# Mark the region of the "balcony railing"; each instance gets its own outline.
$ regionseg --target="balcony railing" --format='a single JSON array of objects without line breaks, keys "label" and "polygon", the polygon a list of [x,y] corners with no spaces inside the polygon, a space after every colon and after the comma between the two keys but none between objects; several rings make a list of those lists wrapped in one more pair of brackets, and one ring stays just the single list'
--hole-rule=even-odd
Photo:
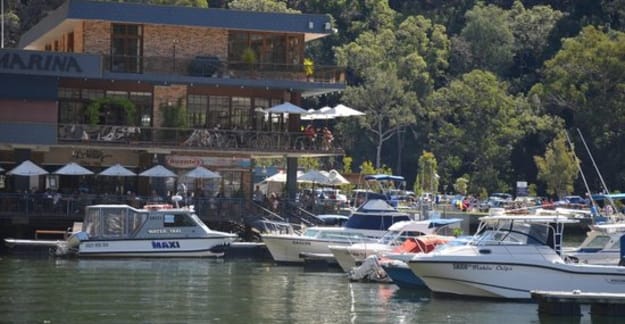
[{"label": "balcony railing", "polygon": [[234,61],[222,60],[215,56],[198,56],[194,58],[158,57],[118,56],[112,56],[104,55],[103,60],[104,70],[109,72],[148,74],[169,74],[187,76],[221,78],[266,79],[291,80],[298,81],[328,83],[344,83],[344,69],[336,66],[315,65],[313,74],[307,76],[304,72],[304,64],[279,64],[262,62],[251,64],[240,61]]},{"label": "balcony railing", "polygon": [[196,128],[160,128],[129,126],[96,125],[74,124],[58,124],[58,143],[77,142],[106,145],[133,145],[181,148],[204,148],[227,151],[232,150],[240,151],[245,150],[253,151],[274,152],[305,151],[313,153],[334,153],[341,154],[343,150],[336,138],[330,140],[321,136],[313,138],[308,138],[301,132],[274,132],[250,130],[235,130]]},{"label": "balcony railing", "polygon": [[[57,197],[50,193],[2,193],[0,195],[0,219],[7,217],[22,217],[26,218],[33,217],[54,217],[67,220],[82,220],[86,206],[97,204],[127,204],[136,208],[143,208],[145,204],[162,203],[162,201],[151,201],[149,197],[130,195],[100,194],[62,194]],[[246,216],[245,209],[245,198],[212,198],[189,198],[188,203],[195,205],[195,211],[201,219],[213,221],[241,221]]]}]

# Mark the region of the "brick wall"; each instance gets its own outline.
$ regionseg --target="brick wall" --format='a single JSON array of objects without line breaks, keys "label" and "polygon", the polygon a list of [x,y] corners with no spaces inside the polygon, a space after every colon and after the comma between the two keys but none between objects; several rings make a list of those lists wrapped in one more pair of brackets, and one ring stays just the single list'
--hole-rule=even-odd
[{"label": "brick wall", "polygon": [[223,30],[189,27],[168,26],[160,25],[144,25],[144,56],[171,57],[173,54],[173,45],[176,44],[176,57],[182,59],[200,56],[214,55],[222,59],[227,59],[227,32]]},{"label": "brick wall", "polygon": [[84,26],[83,41],[84,53],[106,55],[110,54],[111,27],[111,23],[103,21],[85,21]]}]

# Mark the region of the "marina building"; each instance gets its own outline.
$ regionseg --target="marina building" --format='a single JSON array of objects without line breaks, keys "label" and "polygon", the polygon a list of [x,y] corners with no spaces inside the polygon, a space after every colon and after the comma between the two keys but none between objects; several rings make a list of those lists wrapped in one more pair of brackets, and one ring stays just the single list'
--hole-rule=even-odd
[{"label": "marina building", "polygon": [[[299,114],[265,113],[266,109],[284,103],[301,104],[302,98],[342,91],[345,87],[343,70],[335,66],[310,66],[304,51],[306,43],[332,34],[330,17],[322,15],[274,13],[75,0],[69,0],[22,35],[17,49],[0,49],[0,166],[7,171],[26,160],[30,160],[51,172],[72,161],[96,173],[118,163],[137,173],[160,163],[180,176],[198,165],[219,173],[219,182],[196,180],[187,184],[201,194],[214,195],[219,189],[221,197],[252,197],[254,161],[259,158],[284,157],[293,180],[287,184],[294,188],[298,156],[343,156],[341,147],[306,145]],[[44,176],[23,177],[2,175],[0,190],[6,193],[68,189],[97,193],[126,194],[129,190],[146,197],[155,189],[161,196],[176,190],[182,180],[167,179],[100,177],[75,177],[51,174]]]}]

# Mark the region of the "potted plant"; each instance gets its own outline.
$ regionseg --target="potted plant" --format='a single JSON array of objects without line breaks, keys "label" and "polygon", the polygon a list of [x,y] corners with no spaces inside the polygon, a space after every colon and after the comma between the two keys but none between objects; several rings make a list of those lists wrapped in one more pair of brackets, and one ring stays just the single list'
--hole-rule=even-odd
[{"label": "potted plant", "polygon": [[250,70],[254,70],[255,65],[257,61],[257,56],[255,52],[251,47],[247,47],[243,52],[241,58],[243,62],[247,65]]},{"label": "potted plant", "polygon": [[311,79],[314,74],[314,63],[312,59],[308,58],[306,58],[303,63],[303,67],[305,75],[308,78],[306,79]]}]

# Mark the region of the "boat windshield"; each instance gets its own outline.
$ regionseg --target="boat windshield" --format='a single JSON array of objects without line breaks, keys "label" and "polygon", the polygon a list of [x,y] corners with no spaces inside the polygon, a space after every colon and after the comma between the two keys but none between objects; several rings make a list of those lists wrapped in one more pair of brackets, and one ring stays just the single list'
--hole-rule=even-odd
[{"label": "boat windshield", "polygon": [[510,221],[502,221],[484,226],[481,231],[477,234],[472,243],[476,245],[499,245],[503,244],[514,245],[526,245],[530,244],[545,245],[547,244],[549,236],[549,227],[547,224],[535,223],[526,223]]},{"label": "boat windshield", "polygon": [[380,238],[379,243],[393,246],[400,245],[408,239],[408,238],[423,235],[423,233],[415,231],[388,231]]},{"label": "boat windshield", "polygon": [[606,246],[610,241],[610,236],[604,235],[598,235],[593,238],[588,242],[584,242],[581,246],[582,248],[593,249],[602,249],[606,247]]}]

